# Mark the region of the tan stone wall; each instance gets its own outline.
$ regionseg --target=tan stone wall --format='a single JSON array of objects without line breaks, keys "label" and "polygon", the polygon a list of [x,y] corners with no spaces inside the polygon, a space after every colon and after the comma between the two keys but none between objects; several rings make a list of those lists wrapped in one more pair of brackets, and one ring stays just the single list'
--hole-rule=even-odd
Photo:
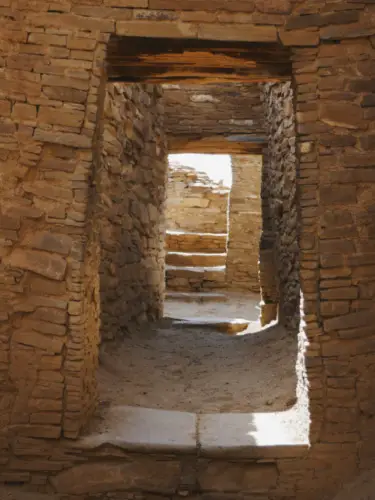
[{"label": "tan stone wall", "polygon": [[[177,152],[195,152],[232,154],[246,152],[261,148],[265,140],[264,117],[260,87],[256,84],[217,83],[209,85],[190,84],[178,85],[164,85],[165,127],[168,137],[168,143],[170,151]],[[249,140],[236,141],[239,136],[245,137]]]},{"label": "tan stone wall", "polygon": [[296,144],[292,86],[288,84],[268,84],[263,87],[264,95],[264,105],[268,135],[267,149],[265,156],[262,186],[263,214],[263,226],[261,246],[261,280],[263,303],[263,315],[264,323],[273,318],[271,312],[276,312],[276,304],[278,304],[279,321],[287,327],[298,328],[300,301],[298,229],[296,167]]},{"label": "tan stone wall", "polygon": [[228,287],[239,289],[244,289],[259,292],[258,268],[259,254],[259,243],[261,223],[260,185],[262,166],[262,157],[258,155],[250,156],[245,155],[241,156],[232,156],[232,186],[230,196],[228,249],[226,278]]},{"label": "tan stone wall", "polygon": [[164,213],[167,166],[164,135],[162,125],[161,89],[154,86],[108,84],[106,88],[101,162],[95,178],[95,186],[97,193],[94,216],[99,219],[98,224],[101,245],[100,284],[101,306],[101,335],[104,340],[121,337],[130,328],[145,321],[152,321],[162,316],[164,291],[164,236],[165,230]]},{"label": "tan stone wall", "polygon": [[191,167],[187,167],[170,163],[168,181],[166,211],[167,229],[172,230],[179,230],[200,233],[227,233],[228,225],[228,208],[229,188],[223,186],[222,183],[217,183],[211,179],[204,172],[200,172]]},{"label": "tan stone wall", "polygon": [[[87,0],[84,5],[69,1],[53,3],[42,0],[19,2],[4,1],[1,11],[0,136],[1,178],[0,268],[1,426],[12,437],[1,439],[1,462],[10,477],[28,482],[30,468],[35,481],[71,464],[59,450],[55,456],[47,446],[62,434],[62,413],[76,413],[74,429],[66,433],[73,438],[86,418],[84,393],[93,380],[90,363],[95,364],[95,349],[89,341],[86,316],[71,314],[71,303],[84,301],[87,293],[79,277],[84,271],[87,202],[86,195],[92,170],[94,136],[97,120],[99,88],[109,34],[146,36],[193,37],[280,43],[291,48],[292,68],[296,104],[299,201],[301,212],[300,248],[303,307],[299,360],[307,365],[303,388],[308,385],[311,447],[306,458],[278,463],[278,486],[268,496],[278,499],[286,497],[307,500],[322,498],[361,470],[371,466],[375,457],[373,416],[375,387],[373,282],[375,249],[373,236],[374,162],[374,49],[373,44],[375,8],[374,2],[268,1],[132,0]],[[75,393],[74,405],[63,401],[63,394]],[[30,464],[29,457],[40,458],[42,452],[48,459]],[[22,445],[25,439],[34,451],[26,453]],[[82,326],[81,333],[70,328],[73,324]],[[11,449],[18,459],[8,460]],[[92,346],[90,352],[84,347],[86,341]]]}]

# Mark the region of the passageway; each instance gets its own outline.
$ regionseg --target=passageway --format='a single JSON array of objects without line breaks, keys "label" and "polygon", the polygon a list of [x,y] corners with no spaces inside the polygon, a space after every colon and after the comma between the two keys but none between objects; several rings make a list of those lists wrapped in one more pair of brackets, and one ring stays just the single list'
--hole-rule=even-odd
[{"label": "passageway", "polygon": [[[213,412],[263,412],[284,410],[295,403],[295,387],[296,342],[294,338],[279,326],[274,326],[261,330],[256,321],[259,314],[257,297],[233,295],[227,303],[189,304],[167,300],[166,313],[167,317],[158,323],[127,336],[119,345],[108,345],[102,353],[99,374],[100,393],[102,405],[127,405],[202,413]],[[215,320],[219,316],[235,317],[250,316],[254,321],[253,328],[255,332],[233,336],[210,327],[192,327],[175,324],[171,318],[194,314]]]}]

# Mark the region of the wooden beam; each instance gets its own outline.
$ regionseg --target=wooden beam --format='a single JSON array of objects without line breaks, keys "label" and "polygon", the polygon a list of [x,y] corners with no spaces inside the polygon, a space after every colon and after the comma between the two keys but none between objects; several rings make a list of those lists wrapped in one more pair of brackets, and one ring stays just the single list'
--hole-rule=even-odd
[{"label": "wooden beam", "polygon": [[227,137],[219,137],[221,136],[198,138],[190,138],[185,136],[181,137],[168,136],[168,153],[194,153],[217,154],[233,154],[237,155],[244,154],[262,154],[265,146],[265,142],[253,142],[233,141],[229,141]]},{"label": "wooden beam", "polygon": [[291,74],[291,64],[288,50],[277,44],[241,42],[231,42],[190,39],[145,38],[141,37],[122,37],[112,36],[109,43],[107,58],[107,70],[109,80],[133,83],[139,82],[156,83],[172,83],[182,82],[213,83],[221,81],[246,82],[275,81],[288,80]]}]

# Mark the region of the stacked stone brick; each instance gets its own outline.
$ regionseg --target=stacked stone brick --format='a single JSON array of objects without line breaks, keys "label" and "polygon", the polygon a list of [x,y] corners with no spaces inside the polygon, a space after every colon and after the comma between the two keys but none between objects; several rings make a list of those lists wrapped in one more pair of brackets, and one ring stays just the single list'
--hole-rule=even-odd
[{"label": "stacked stone brick", "polygon": [[295,127],[293,105],[293,93],[290,82],[285,84],[268,84],[264,86],[264,105],[268,135],[268,141],[263,172],[262,187],[263,230],[261,241],[261,280],[263,304],[263,323],[267,324],[269,320],[276,319],[277,313],[282,324],[295,330],[299,324],[300,293],[299,274],[298,218],[297,210],[296,151]]},{"label": "stacked stone brick", "polygon": [[259,292],[259,271],[258,267],[259,255],[259,243],[261,227],[260,187],[262,160],[261,155],[243,155],[239,156],[232,156],[232,174],[233,178],[230,199],[230,216],[226,278],[228,287],[235,289],[249,290],[255,292]]},{"label": "stacked stone brick", "polygon": [[190,84],[178,85],[163,85],[164,95],[163,100],[166,112],[165,121],[165,129],[168,136],[168,146],[170,151],[195,153],[199,152],[208,153],[238,154],[255,153],[261,154],[264,141],[265,141],[264,116],[259,85],[253,84],[216,83],[209,85]]},{"label": "stacked stone brick", "polygon": [[[371,1],[251,0],[95,0],[54,2],[2,0],[0,12],[1,65],[0,80],[1,239],[0,244],[0,372],[1,480],[31,482],[41,489],[51,475],[82,461],[82,450],[75,454],[59,439],[63,430],[66,437],[75,438],[95,408],[95,373],[99,338],[98,301],[98,277],[90,272],[98,266],[97,241],[91,231],[93,210],[89,203],[95,162],[100,158],[99,112],[103,93],[106,45],[111,34],[156,37],[176,37],[280,43],[290,48],[295,105],[298,199],[300,214],[300,277],[303,299],[299,363],[306,366],[298,388],[298,395],[308,394],[310,417],[310,448],[306,455],[277,461],[277,480],[262,488],[260,494],[274,499],[289,498],[308,500],[328,496],[362,469],[370,468],[375,456],[373,419],[375,386],[373,285],[375,248],[373,236],[374,160],[374,66],[375,4]],[[87,459],[102,463],[105,450],[97,451]],[[113,461],[121,460],[117,449]]]},{"label": "stacked stone brick", "polygon": [[202,233],[227,233],[228,219],[228,208],[229,188],[225,187],[221,182],[217,183],[208,177],[208,175],[193,168],[184,166],[170,162],[167,195],[166,217],[167,229],[172,230],[181,230],[189,232]]},{"label": "stacked stone brick", "polygon": [[106,89],[103,122],[103,139],[100,163],[95,175],[94,217],[98,219],[100,239],[100,275],[101,335],[104,339],[121,337],[130,329],[145,321],[152,321],[162,317],[164,293],[164,236],[165,232],[164,209],[167,168],[161,119],[160,88],[151,86],[111,84]]}]

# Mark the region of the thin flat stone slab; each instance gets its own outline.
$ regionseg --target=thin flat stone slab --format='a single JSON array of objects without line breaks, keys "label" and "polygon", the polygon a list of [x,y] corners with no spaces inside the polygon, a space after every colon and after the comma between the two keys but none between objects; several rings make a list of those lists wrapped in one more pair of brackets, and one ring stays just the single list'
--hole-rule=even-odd
[{"label": "thin flat stone slab", "polygon": [[259,459],[297,457],[305,454],[308,449],[308,436],[301,435],[299,431],[298,422],[293,421],[293,410],[286,412],[271,413],[225,414],[209,414],[200,416],[198,424],[198,440],[202,455],[209,456],[222,456],[234,458],[255,458]]},{"label": "thin flat stone slab", "polygon": [[94,433],[83,438],[77,443],[80,447],[92,449],[107,444],[133,451],[188,453],[195,453],[197,448],[196,432],[197,418],[193,413],[124,406],[117,406],[109,409],[105,416],[103,429],[99,428]]},{"label": "thin flat stone slab", "polygon": [[200,303],[209,302],[227,302],[228,298],[225,294],[205,292],[179,292],[167,291],[166,296],[166,300],[184,302],[202,302]]},{"label": "thin flat stone slab", "polygon": [[214,329],[220,332],[231,334],[235,334],[243,331],[247,329],[251,321],[244,319],[216,318],[215,319],[209,318],[182,318],[173,322],[174,326],[190,328],[190,327],[209,328]]},{"label": "thin flat stone slab", "polygon": [[193,266],[203,267],[207,266],[210,267],[221,266],[225,266],[226,258],[227,257],[226,253],[219,253],[179,252],[168,252],[166,256],[166,264],[173,266],[188,266],[195,267]]}]

